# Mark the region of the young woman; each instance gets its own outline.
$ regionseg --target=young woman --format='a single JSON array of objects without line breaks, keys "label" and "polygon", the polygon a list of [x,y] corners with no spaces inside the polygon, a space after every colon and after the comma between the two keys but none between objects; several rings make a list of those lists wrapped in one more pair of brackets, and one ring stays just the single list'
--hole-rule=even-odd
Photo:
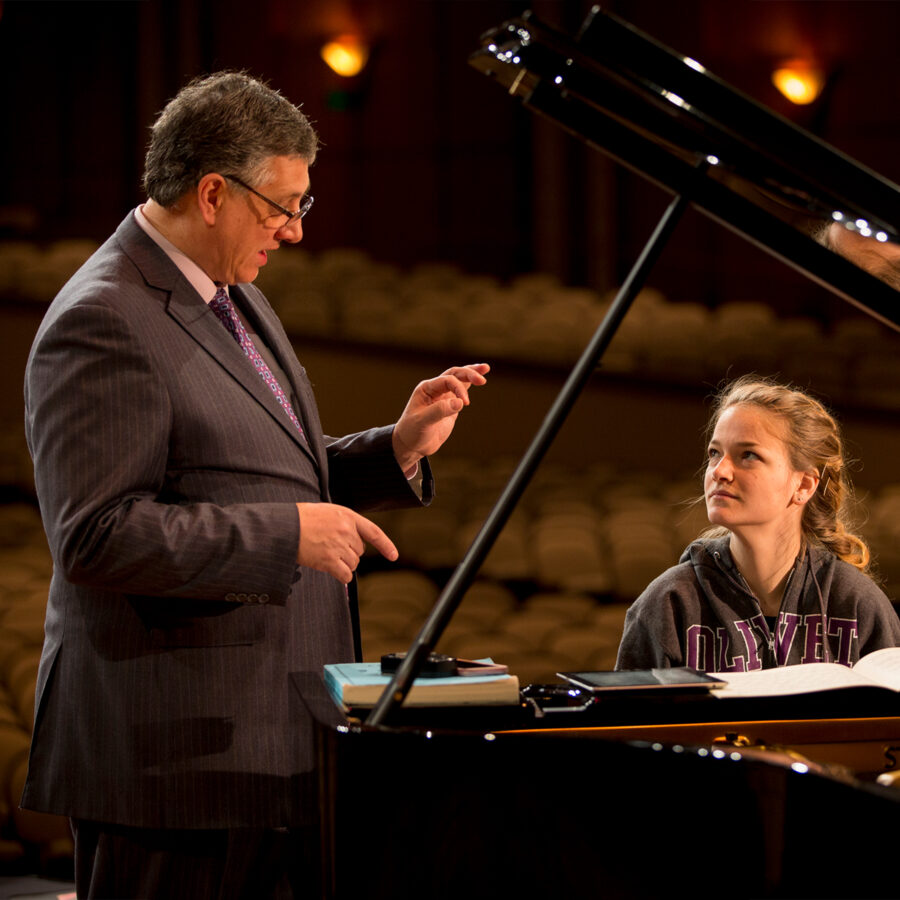
[{"label": "young woman", "polygon": [[861,656],[883,647],[900,645],[900,621],[888,599],[867,573],[870,555],[864,540],[849,530],[847,509],[851,494],[839,426],[823,406],[808,394],[768,380],[748,375],[730,384],[718,395],[708,427],[708,460],[704,480],[704,495],[711,528],[685,550],[679,563],[654,580],[628,610],[616,667],[622,669],[686,666],[709,672],[733,672],[825,661],[853,665]]}]

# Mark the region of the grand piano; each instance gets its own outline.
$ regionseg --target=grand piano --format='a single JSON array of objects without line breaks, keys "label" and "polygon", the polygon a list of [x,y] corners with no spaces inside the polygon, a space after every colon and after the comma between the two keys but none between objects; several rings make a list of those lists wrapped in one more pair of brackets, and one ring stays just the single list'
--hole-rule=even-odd
[{"label": "grand piano", "polygon": [[[300,781],[317,810],[322,851],[321,894],[326,897],[728,897],[884,897],[900,895],[900,790],[876,779],[900,767],[900,695],[864,690],[760,699],[718,699],[713,695],[593,695],[562,684],[525,686],[516,706],[419,709],[402,702],[634,299],[684,210],[690,205],[797,269],[892,329],[900,330],[899,296],[890,279],[892,253],[900,257],[900,189],[722,82],[697,61],[682,56],[597,6],[571,36],[526,13],[487,32],[469,62],[516,100],[671,193],[671,203],[474,541],[452,576],[378,703],[370,710],[338,708],[325,688],[320,672],[291,676],[298,727],[315,731],[316,751]],[[889,261],[874,267],[842,249],[848,234]]]}]

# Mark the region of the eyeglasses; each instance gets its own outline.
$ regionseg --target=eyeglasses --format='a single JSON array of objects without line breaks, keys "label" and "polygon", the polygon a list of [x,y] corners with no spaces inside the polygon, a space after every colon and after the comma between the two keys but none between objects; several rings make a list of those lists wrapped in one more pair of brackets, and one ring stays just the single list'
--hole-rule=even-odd
[{"label": "eyeglasses", "polygon": [[308,195],[302,199],[301,205],[297,211],[292,211],[282,206],[259,192],[236,176],[227,174],[224,177],[240,185],[247,190],[263,200],[287,217],[286,221],[279,226],[279,228],[287,227],[302,219],[313,205],[314,199],[312,195]]}]

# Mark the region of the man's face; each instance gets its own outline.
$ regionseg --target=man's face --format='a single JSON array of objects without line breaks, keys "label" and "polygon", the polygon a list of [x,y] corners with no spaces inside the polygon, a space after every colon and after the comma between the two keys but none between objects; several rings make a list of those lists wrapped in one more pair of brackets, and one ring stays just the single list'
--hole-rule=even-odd
[{"label": "man's face", "polygon": [[[230,181],[226,180],[223,196],[223,204],[216,221],[216,231],[214,272],[209,273],[215,281],[228,284],[252,282],[266,263],[270,252],[277,249],[283,240],[294,244],[302,239],[302,227],[300,218],[285,228],[286,217],[264,200]],[[300,158],[279,156],[269,160],[266,180],[253,188],[288,210],[297,210],[309,187],[308,163]]]}]

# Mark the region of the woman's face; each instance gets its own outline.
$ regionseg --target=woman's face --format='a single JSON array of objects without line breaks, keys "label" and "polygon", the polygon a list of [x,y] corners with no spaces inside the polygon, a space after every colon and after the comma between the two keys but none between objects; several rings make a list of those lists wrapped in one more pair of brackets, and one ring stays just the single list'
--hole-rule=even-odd
[{"label": "woman's face", "polygon": [[797,502],[797,492],[804,480],[803,473],[795,470],[789,458],[788,449],[782,436],[784,427],[776,416],[755,405],[737,405],[729,408],[720,416],[708,448],[708,462],[704,482],[707,512],[710,522],[746,536],[766,534],[788,536],[799,531],[803,504]]}]

